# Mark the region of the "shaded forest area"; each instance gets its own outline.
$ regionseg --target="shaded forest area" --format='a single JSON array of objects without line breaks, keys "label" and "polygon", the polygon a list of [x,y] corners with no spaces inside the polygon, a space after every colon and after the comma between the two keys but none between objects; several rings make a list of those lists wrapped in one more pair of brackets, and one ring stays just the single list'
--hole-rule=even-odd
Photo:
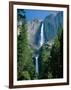
[{"label": "shaded forest area", "polygon": [[[46,43],[47,44],[43,44],[43,45],[40,49],[39,53],[39,57],[38,59],[40,62],[39,72],[38,76],[36,72],[35,74],[35,67],[32,56],[33,56],[33,52],[31,46],[30,48],[29,42],[27,38],[28,37],[27,34],[27,28],[26,24],[27,22],[24,10],[23,9],[21,10],[18,9],[17,12],[17,22],[20,22],[21,19],[22,23],[20,28],[18,25],[17,24],[17,28],[19,27],[20,31],[19,30],[19,35],[17,35],[17,79],[20,80],[29,80],[42,79],[46,79],[59,78],[63,78],[63,31],[62,27],[59,27],[59,28],[58,32],[59,31],[55,39],[54,38],[54,42],[51,46]],[[23,15],[20,13],[23,12]]]}]

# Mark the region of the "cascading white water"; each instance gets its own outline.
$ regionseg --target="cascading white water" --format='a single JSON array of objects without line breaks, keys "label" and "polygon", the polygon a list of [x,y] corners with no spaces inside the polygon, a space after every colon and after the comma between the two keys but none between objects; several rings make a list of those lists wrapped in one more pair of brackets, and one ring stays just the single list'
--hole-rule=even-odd
[{"label": "cascading white water", "polygon": [[38,73],[39,72],[38,67],[38,56],[35,57],[36,61],[36,67],[35,70],[36,68],[36,73]]},{"label": "cascading white water", "polygon": [[43,22],[41,26],[40,38],[40,47],[43,45],[44,41],[44,37],[43,26]]},{"label": "cascading white water", "polygon": [[[40,34],[40,43],[39,41],[40,45],[39,44],[40,48],[43,44],[44,42],[44,36],[43,27],[43,23],[41,23],[41,27],[40,31],[41,29]],[[35,60],[36,65],[35,66],[36,71],[37,75],[39,72],[38,59],[38,55],[36,55],[35,58],[36,62]]]}]

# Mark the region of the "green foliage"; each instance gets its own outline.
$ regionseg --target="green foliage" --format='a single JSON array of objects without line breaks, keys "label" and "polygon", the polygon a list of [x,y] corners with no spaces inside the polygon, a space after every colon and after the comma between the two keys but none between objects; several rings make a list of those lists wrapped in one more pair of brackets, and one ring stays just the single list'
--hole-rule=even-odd
[{"label": "green foliage", "polygon": [[39,77],[40,79],[44,79],[48,78],[48,65],[49,59],[50,49],[49,49],[47,44],[46,44],[42,46],[40,51],[40,55],[39,58],[41,63],[40,66]]},{"label": "green foliage", "polygon": [[[23,79],[21,80],[28,79],[33,79],[34,71],[34,67],[32,59],[32,52],[28,42],[27,33],[26,23],[27,22],[23,22],[20,29],[20,33],[17,37],[17,73],[18,71],[17,76],[18,78],[16,79],[20,80]],[[23,19],[26,21],[25,18]]]},{"label": "green foliage", "polygon": [[20,80],[30,80],[31,78],[30,77],[30,73],[29,75],[28,71],[22,71],[24,72],[20,72],[19,76]]},{"label": "green foliage", "polygon": [[51,50],[51,54],[49,55],[51,55],[49,63],[49,70],[52,74],[52,78],[62,78],[63,76],[63,30],[61,28],[60,31],[58,34],[58,35],[54,41],[54,43]]},{"label": "green foliage", "polygon": [[46,79],[57,78],[62,78],[63,76],[63,30],[60,28],[56,38],[54,39],[54,43],[51,43],[51,45],[47,44],[44,44],[41,48],[39,57],[40,63],[40,68],[39,77],[40,79],[44,79],[48,78]]},{"label": "green foliage", "polygon": [[26,17],[25,18],[25,13],[24,9],[17,9],[17,20],[20,21],[25,19]]}]

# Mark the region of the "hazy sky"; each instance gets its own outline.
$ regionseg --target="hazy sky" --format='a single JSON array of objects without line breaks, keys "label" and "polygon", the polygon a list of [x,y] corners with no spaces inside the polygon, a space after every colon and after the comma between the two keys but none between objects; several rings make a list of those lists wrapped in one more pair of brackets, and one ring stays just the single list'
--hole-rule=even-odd
[{"label": "hazy sky", "polygon": [[31,21],[35,19],[44,20],[45,17],[51,14],[55,14],[59,11],[52,11],[48,10],[50,11],[46,10],[35,10],[29,9],[25,9],[25,13],[27,20]]}]

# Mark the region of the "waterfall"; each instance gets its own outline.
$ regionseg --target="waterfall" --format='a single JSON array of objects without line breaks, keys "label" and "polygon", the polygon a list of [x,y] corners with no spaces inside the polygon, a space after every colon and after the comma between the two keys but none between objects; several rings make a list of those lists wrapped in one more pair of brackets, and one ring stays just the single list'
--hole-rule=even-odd
[{"label": "waterfall", "polygon": [[43,26],[43,22],[41,26],[40,38],[40,47],[43,45],[44,41],[44,37]]},{"label": "waterfall", "polygon": [[[39,47],[41,47],[38,49],[40,49],[43,44],[44,42],[44,34],[43,27],[43,23],[41,22],[40,34],[40,38],[39,45],[40,43]],[[38,52],[35,56],[35,71],[38,75],[39,73],[39,69],[38,60],[39,54]],[[39,51],[39,50],[38,50],[38,51]]]},{"label": "waterfall", "polygon": [[39,72],[38,67],[38,56],[35,57],[36,62],[36,66],[35,69],[37,70],[35,70],[37,74]]}]

